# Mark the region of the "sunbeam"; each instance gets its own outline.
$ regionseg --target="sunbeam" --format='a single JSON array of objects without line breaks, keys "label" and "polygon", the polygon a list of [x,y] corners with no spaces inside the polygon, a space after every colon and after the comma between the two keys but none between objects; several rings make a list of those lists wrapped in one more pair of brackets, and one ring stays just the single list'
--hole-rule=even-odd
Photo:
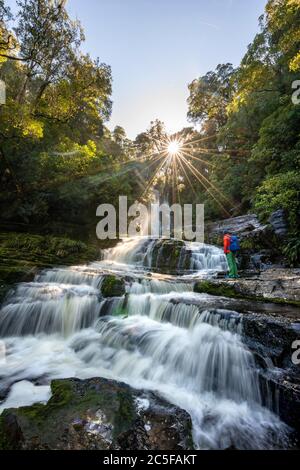
[{"label": "sunbeam", "polygon": [[[179,134],[175,134],[171,136],[167,135],[160,139],[154,138],[154,152],[143,160],[147,162],[148,169],[155,165],[152,176],[149,181],[145,182],[145,188],[142,197],[146,197],[149,192],[157,185],[159,179],[164,188],[168,187],[167,193],[173,200],[168,202],[175,202],[176,198],[180,201],[180,178],[182,177],[191,188],[195,197],[199,197],[189,174],[203,187],[205,191],[218,205],[227,216],[231,215],[228,209],[233,207],[234,203],[211,181],[210,174],[215,166],[215,164],[208,160],[211,155],[228,155],[229,152],[223,151],[219,149],[204,148],[200,146],[203,141],[208,139],[207,137],[193,139],[189,133],[185,138]],[[202,170],[196,167],[197,162],[202,164]],[[208,175],[203,174],[204,170]],[[209,139],[214,137],[210,135]],[[204,156],[201,159],[199,155]]]}]

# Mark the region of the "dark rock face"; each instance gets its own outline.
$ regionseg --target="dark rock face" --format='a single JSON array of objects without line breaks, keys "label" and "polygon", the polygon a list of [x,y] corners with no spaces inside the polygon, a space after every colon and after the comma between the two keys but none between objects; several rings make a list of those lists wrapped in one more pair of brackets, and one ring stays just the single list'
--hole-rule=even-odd
[{"label": "dark rock face", "polygon": [[189,415],[184,411],[170,404],[150,392],[138,391],[122,383],[101,378],[95,378],[87,380],[71,379],[56,380],[51,383],[52,396],[46,405],[39,404],[28,407],[5,410],[0,418],[0,448],[7,449],[35,450],[39,449],[62,450],[78,450],[82,449],[93,450],[169,450],[192,449],[191,422]]},{"label": "dark rock face", "polygon": [[103,280],[101,286],[101,293],[104,298],[111,297],[120,297],[124,295],[125,293],[125,282],[123,278],[112,275],[106,275]]},{"label": "dark rock face", "polygon": [[182,250],[184,249],[184,242],[180,240],[167,239],[165,240],[157,240],[153,249],[152,258],[151,263],[152,267],[159,269],[163,272],[175,272],[179,266],[179,262]]},{"label": "dark rock face", "polygon": [[299,443],[300,439],[300,384],[299,375],[297,382],[295,376],[294,378],[289,376],[289,373],[287,373],[282,375],[279,379],[274,378],[269,381],[269,387],[272,383],[275,396],[277,400],[277,408],[280,418],[296,430],[297,434],[296,437]]},{"label": "dark rock face", "polygon": [[267,269],[272,266],[284,266],[286,262],[281,250],[282,238],[287,235],[288,228],[283,209],[272,213],[268,224],[261,224],[256,214],[252,214],[226,219],[212,223],[206,225],[206,238],[208,243],[222,245],[223,234],[228,231],[236,234],[240,239],[241,249],[239,256],[240,269],[247,270],[260,270]]},{"label": "dark rock face", "polygon": [[298,439],[300,439],[300,365],[293,362],[294,345],[296,341],[300,341],[300,323],[292,323],[279,318],[275,319],[269,318],[264,315],[253,315],[243,315],[243,335],[244,341],[250,349],[255,355],[257,362],[260,366],[260,372],[262,397],[265,397],[265,405],[270,407],[270,402],[273,409],[280,417],[283,421],[296,430]]},{"label": "dark rock face", "polygon": [[285,210],[279,209],[272,214],[269,220],[269,222],[271,225],[277,237],[284,237],[287,235],[288,229],[287,223],[284,211]]},{"label": "dark rock face", "polygon": [[284,320],[281,318],[270,318],[265,315],[250,314],[252,315],[244,315],[242,320],[243,330],[243,335],[248,346],[254,351],[264,357],[271,359],[273,365],[279,368],[289,369],[292,372],[297,372],[297,369],[292,362],[292,355],[293,353],[292,346],[295,341],[300,339],[300,333],[294,325],[298,323],[292,323],[288,320]]},{"label": "dark rock face", "polygon": [[224,232],[229,232],[237,234],[241,240],[247,238],[251,237],[256,237],[264,233],[267,228],[267,225],[264,225],[259,222],[257,215],[253,214],[250,214],[241,216],[227,219],[208,224],[206,228],[208,239],[212,242],[217,238],[222,239]]}]

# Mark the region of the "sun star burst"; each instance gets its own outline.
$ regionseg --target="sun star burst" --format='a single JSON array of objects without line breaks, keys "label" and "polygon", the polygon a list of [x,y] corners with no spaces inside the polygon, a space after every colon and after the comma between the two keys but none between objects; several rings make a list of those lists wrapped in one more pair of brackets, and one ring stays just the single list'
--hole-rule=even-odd
[{"label": "sun star burst", "polygon": [[168,154],[173,157],[179,154],[181,146],[179,141],[177,140],[173,140],[168,144],[167,148]]}]

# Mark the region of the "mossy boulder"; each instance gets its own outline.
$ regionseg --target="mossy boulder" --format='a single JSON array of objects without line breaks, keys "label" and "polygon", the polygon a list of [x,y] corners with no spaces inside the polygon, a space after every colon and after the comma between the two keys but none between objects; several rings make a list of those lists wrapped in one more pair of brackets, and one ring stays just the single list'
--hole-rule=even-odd
[{"label": "mossy boulder", "polygon": [[143,450],[166,449],[171,450],[192,449],[191,424],[189,415],[184,411],[155,396],[153,393],[135,390],[125,384],[101,378],[95,378],[86,380],[72,379],[54,380],[51,385],[52,396],[46,405],[39,404],[28,407],[5,410],[0,418],[0,449],[15,449],[33,450],[42,449],[61,450],[78,450],[82,449],[95,450]]},{"label": "mossy boulder", "polygon": [[238,297],[238,295],[234,288],[234,286],[227,285],[222,283],[218,283],[218,284],[212,281],[207,280],[203,280],[203,281],[196,282],[194,286],[194,292],[199,293],[206,293],[210,295],[211,295],[234,298]]},{"label": "mossy boulder", "polygon": [[111,297],[120,297],[124,295],[126,290],[125,287],[125,283],[124,279],[121,278],[114,275],[106,275],[103,280],[101,286],[101,293],[104,298]]},{"label": "mossy boulder", "polygon": [[164,272],[173,272],[178,269],[181,252],[185,245],[183,241],[177,240],[167,239],[169,240],[158,240],[153,248],[152,257],[151,263],[153,268],[161,269]]}]

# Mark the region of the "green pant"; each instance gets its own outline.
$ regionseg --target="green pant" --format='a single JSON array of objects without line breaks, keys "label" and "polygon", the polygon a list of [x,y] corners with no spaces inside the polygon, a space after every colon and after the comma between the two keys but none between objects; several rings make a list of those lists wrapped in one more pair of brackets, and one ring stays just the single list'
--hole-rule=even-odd
[{"label": "green pant", "polygon": [[232,252],[230,252],[226,254],[226,256],[229,268],[229,277],[230,277],[234,278],[238,276],[238,273],[236,259],[235,254]]}]

